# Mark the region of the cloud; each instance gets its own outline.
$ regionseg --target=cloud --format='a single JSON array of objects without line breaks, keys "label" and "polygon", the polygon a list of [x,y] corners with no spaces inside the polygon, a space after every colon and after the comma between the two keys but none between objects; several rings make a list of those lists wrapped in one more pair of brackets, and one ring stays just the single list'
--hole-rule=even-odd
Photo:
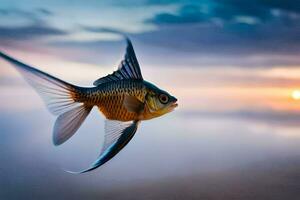
[{"label": "cloud", "polygon": [[44,18],[45,17],[53,15],[53,12],[45,8],[41,8],[35,9],[31,11],[24,10],[20,9],[12,8],[8,9],[8,8],[6,9],[0,9],[0,16],[8,20],[13,17],[17,18],[21,18],[26,19],[30,22],[36,22],[34,23],[41,22]]},{"label": "cloud", "polygon": [[[242,23],[255,24],[259,22],[264,22],[271,21],[275,17],[282,17],[278,15],[276,16],[273,15],[273,11],[278,11],[285,14],[285,18],[290,17],[292,20],[296,16],[300,14],[300,8],[295,1],[281,2],[283,1],[270,1],[258,0],[248,1],[226,0],[203,1],[195,2],[181,0],[177,1],[150,1],[150,4],[171,4],[180,5],[176,13],[164,12],[159,13],[154,16],[145,22],[152,23],[157,25],[174,24],[197,23],[209,22],[212,23],[216,20],[222,21],[224,23],[231,23],[235,22]],[[242,17],[249,20],[235,20]],[[252,23],[248,23],[250,18]]]},{"label": "cloud", "polygon": [[37,8],[37,12],[38,12],[43,15],[50,16],[54,15],[55,14],[51,11],[47,9],[43,8],[39,8],[38,10]]},{"label": "cloud", "polygon": [[3,40],[16,40],[35,39],[40,38],[48,36],[56,36],[69,34],[67,32],[54,27],[50,26],[46,24],[42,24],[36,23],[37,24],[25,25],[27,26],[14,27],[10,27],[0,26],[0,39]]},{"label": "cloud", "polygon": [[[29,13],[16,12],[16,10],[2,10],[2,15],[22,15],[26,18],[34,13],[29,22],[17,26],[14,20],[7,21],[11,24],[0,26],[0,43],[7,41],[26,39],[29,41],[38,38],[45,38],[52,36],[71,35],[67,37],[54,38],[46,44],[50,47],[57,47],[65,50],[74,49],[82,53],[82,58],[76,57],[75,60],[99,64],[99,54],[102,60],[109,60],[102,57],[112,58],[111,54],[118,52],[123,52],[123,43],[114,41],[117,37],[111,38],[102,33],[124,32],[131,37],[137,48],[142,47],[138,50],[145,60],[155,64],[200,66],[201,65],[237,65],[249,67],[254,66],[271,66],[281,64],[294,65],[300,63],[298,57],[300,53],[300,28],[297,7],[293,1],[287,1],[287,5],[278,1],[269,1],[257,0],[249,1],[225,0],[204,0],[200,1],[184,0],[150,0],[137,3],[133,0],[121,1],[128,6],[135,5],[142,7],[147,7],[155,8],[153,12],[142,18],[137,18],[138,24],[119,25],[111,18],[111,24],[80,22],[80,28],[75,30],[73,24],[58,17],[67,17],[73,14],[67,12],[60,16],[60,12],[53,7],[41,7],[35,8]],[[139,25],[152,27],[144,30],[140,31],[128,31]],[[49,25],[54,18],[53,24],[67,28],[65,30]],[[160,55],[168,55],[171,59],[163,59]],[[120,8],[115,3],[108,5]],[[124,12],[131,12],[127,6]],[[51,17],[54,13],[59,15]],[[48,16],[49,21],[44,18]]]},{"label": "cloud", "polygon": [[279,9],[287,11],[290,11],[299,13],[300,11],[300,5],[299,0],[284,0],[286,1],[278,0],[254,0],[250,1],[230,0],[203,0],[199,1],[189,0],[147,0],[146,3],[148,5],[179,5],[194,4],[192,5],[209,4],[215,5],[217,4],[223,6],[229,5],[234,7],[241,8],[240,10],[247,10],[251,12],[260,8]]},{"label": "cloud", "polygon": [[163,13],[159,13],[151,19],[145,21],[148,22],[160,25],[163,24],[176,24],[193,23],[204,22],[208,20],[209,18],[209,16],[208,16],[204,13],[203,12],[199,6],[191,5],[187,5],[183,6],[179,9],[177,14]]},{"label": "cloud", "polygon": [[299,0],[284,0],[286,1],[278,0],[254,0],[253,2],[257,4],[260,4],[261,6],[265,6],[270,8],[279,9],[292,12],[299,13],[300,13],[300,4]]},{"label": "cloud", "polygon": [[37,8],[30,10],[25,10],[21,9],[13,8],[0,9],[0,16],[1,20],[0,31],[0,36],[1,44],[7,43],[7,41],[12,42],[16,40],[28,40],[40,38],[48,36],[66,35],[67,33],[66,31],[56,28],[48,24],[48,20],[47,17],[52,16],[53,12],[46,8],[39,7],[41,8]]},{"label": "cloud", "polygon": [[126,32],[118,29],[107,27],[101,27],[85,26],[80,27],[82,28],[82,30],[95,33],[110,33],[118,35],[125,34],[129,34]]},{"label": "cloud", "polygon": [[146,3],[148,5],[162,5],[179,4],[201,4],[205,2],[206,3],[210,1],[208,0],[209,1],[205,0],[198,1],[192,0],[147,0]]},{"label": "cloud", "polygon": [[[204,25],[198,24],[178,25],[159,28],[158,30],[137,35],[138,38],[144,42],[154,45],[171,49],[176,49],[180,51],[192,53],[197,53],[209,55],[234,55],[238,56],[245,55],[249,56],[261,54],[262,55],[268,54],[270,55],[283,54],[287,55],[296,54],[300,49],[298,44],[300,44],[300,40],[299,36],[300,32],[299,25],[295,24],[292,26],[288,26],[279,20],[268,24],[254,26],[246,24],[233,24],[223,27],[217,26],[213,24]],[[274,27],[278,27],[275,32]]]},{"label": "cloud", "polygon": [[[297,56],[300,52],[299,24],[300,20],[300,10],[294,1],[283,2],[277,1],[267,1],[261,0],[247,1],[227,0],[201,1],[194,3],[182,0],[179,0],[172,3],[180,6],[175,13],[167,12],[161,12],[144,21],[150,23],[156,26],[158,30],[138,35],[140,39],[147,43],[171,49],[177,48],[181,52],[198,53],[202,55],[221,55],[237,57],[243,56],[250,57],[258,55],[264,55],[268,61],[271,56],[274,60],[274,55],[281,55],[283,59],[284,55],[292,55]],[[162,1],[160,3],[171,4],[171,1]],[[285,61],[280,61],[276,58],[279,63],[284,64]],[[159,3],[158,1],[151,1],[151,3]],[[262,64],[266,64],[264,60]]]},{"label": "cloud", "polygon": [[[161,26],[155,30],[141,33],[134,33],[122,32],[129,35],[133,42],[138,56],[141,56],[141,62],[157,65],[170,66],[222,66],[253,67],[270,67],[279,65],[294,66],[300,64],[299,58],[300,48],[300,32],[299,25],[293,23],[291,27],[283,21],[278,19],[269,24],[262,24],[253,26],[246,23],[237,23],[224,26],[218,26],[214,24],[174,24],[171,26]],[[113,54],[120,56],[124,50],[124,44],[119,41],[103,41],[99,40],[83,41],[70,41],[51,43],[55,47],[77,49],[85,53],[86,58],[75,58],[85,62],[99,64],[105,60],[105,64],[110,63],[109,59],[113,59],[118,60],[119,57],[112,57]],[[82,30],[94,33],[101,33],[106,32],[115,33],[123,31],[112,28],[97,26],[82,27]],[[278,30],[274,31],[274,27],[280,27]],[[160,55],[164,55],[170,59],[166,59]],[[101,55],[101,60],[98,56]]]},{"label": "cloud", "polygon": [[243,16],[252,17],[260,20],[263,21],[269,18],[270,16],[270,9],[267,8],[263,6],[261,6],[252,1],[236,2],[236,0],[233,4],[231,0],[225,0],[221,2],[223,3],[218,3],[213,10],[213,14],[215,18],[216,17],[220,18],[225,21],[228,20],[232,20],[238,16]]}]

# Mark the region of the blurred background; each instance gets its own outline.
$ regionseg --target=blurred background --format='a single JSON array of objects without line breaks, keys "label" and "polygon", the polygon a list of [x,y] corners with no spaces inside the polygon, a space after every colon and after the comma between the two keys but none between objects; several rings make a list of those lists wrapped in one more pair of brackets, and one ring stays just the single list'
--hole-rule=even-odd
[{"label": "blurred background", "polygon": [[265,199],[300,199],[300,193],[300,0],[246,0],[141,0],[100,1],[58,0],[49,1],[27,0],[0,0],[0,50],[12,56],[68,82],[82,86],[91,86],[93,81],[116,69],[125,52],[125,42],[118,35],[110,33],[116,31],[126,33],[131,39],[145,79],[168,91],[178,98],[179,107],[173,112],[160,118],[143,122],[136,135],[124,150],[102,167],[90,173],[79,175],[68,174],[62,170],[78,170],[88,167],[97,157],[101,149],[104,130],[104,118],[95,107],[76,134],[63,145],[56,147],[52,144],[52,129],[55,119],[46,109],[42,101],[35,92],[8,63],[0,60],[0,159],[0,199]]}]

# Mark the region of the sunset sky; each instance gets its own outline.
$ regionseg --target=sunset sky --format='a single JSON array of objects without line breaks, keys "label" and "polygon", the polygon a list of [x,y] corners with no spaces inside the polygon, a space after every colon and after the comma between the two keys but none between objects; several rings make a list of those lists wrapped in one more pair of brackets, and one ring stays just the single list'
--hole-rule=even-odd
[{"label": "sunset sky", "polygon": [[[134,162],[134,155],[142,156],[135,151],[143,146],[150,160],[143,158],[136,179],[145,178],[148,169],[151,175],[159,171],[161,176],[174,176],[178,171],[185,175],[187,169],[194,173],[201,168],[188,163],[190,157],[193,161],[198,159],[197,149],[202,152],[197,163],[207,162],[207,168],[217,165],[232,166],[256,161],[269,156],[300,155],[300,125],[300,0],[251,0],[247,1],[239,0],[121,0],[117,1],[101,0],[82,1],[78,0],[53,0],[49,1],[31,0],[0,0],[0,50],[24,62],[73,84],[84,86],[91,86],[94,80],[106,75],[116,69],[125,52],[125,42],[116,32],[126,33],[131,39],[145,79],[166,90],[178,98],[179,108],[160,120],[156,119],[153,123],[157,134],[161,132],[166,133],[151,140],[151,126],[150,120],[139,132],[147,134],[138,138],[134,147],[122,155]],[[92,132],[90,136],[99,136],[103,128],[102,119],[96,111],[88,121],[92,119],[69,144],[55,151],[51,145],[51,128],[54,122],[54,117],[47,113],[42,101],[35,92],[8,63],[0,59],[0,97],[1,129],[6,131],[3,144],[14,144],[11,136],[23,128],[28,135],[20,137],[32,143],[38,162],[54,163],[51,170],[60,170],[60,167],[75,169],[86,166],[96,157],[99,144],[92,139],[83,139],[82,132]],[[157,142],[157,146],[176,168],[171,170],[166,166],[154,166],[160,159],[155,160],[150,142]],[[129,162],[125,165],[125,174],[114,174],[120,167],[112,162],[112,168],[106,167],[107,174],[97,176],[111,181],[120,175],[126,180],[126,173],[131,174]],[[11,152],[2,151],[2,155],[10,162],[20,162],[29,171],[32,166],[25,161],[16,161],[20,152],[11,147]],[[71,153],[77,144],[84,151],[74,150],[79,155],[89,155],[81,161]],[[174,155],[173,143],[183,151],[178,154],[185,158],[184,162]],[[165,124],[178,122],[172,129],[176,134],[172,135]],[[86,144],[80,144],[81,140],[90,144],[93,150],[87,150]],[[35,127],[36,116],[40,116],[39,125]],[[125,158],[120,157],[117,162],[122,165]],[[41,130],[46,133],[42,136],[35,134]],[[19,138],[17,145],[21,148],[23,144]],[[165,153],[165,144],[170,141],[168,148]],[[23,155],[31,154],[27,149]],[[16,186],[12,182],[10,190]],[[89,183],[89,179],[85,179],[84,183]],[[188,145],[192,149],[184,149]],[[212,146],[209,142],[216,142]],[[215,156],[213,160],[209,155]],[[2,166],[4,170],[10,171]]]},{"label": "sunset sky", "polygon": [[[172,1],[164,0],[134,1],[126,0],[115,3],[108,1],[90,1],[85,4],[80,1],[57,1],[51,1],[43,2],[31,0],[9,1],[1,0],[0,19],[0,46],[2,50],[37,67],[74,83],[84,82],[88,86],[94,80],[110,72],[115,69],[124,52],[125,45],[119,36],[108,32],[119,31],[128,34],[132,40],[145,77],[151,81],[176,91],[179,99],[190,103],[181,105],[182,109],[195,110],[199,109],[246,110],[260,109],[269,110],[287,110],[291,111],[300,110],[299,103],[292,99],[292,91],[300,89],[299,50],[300,40],[299,36],[300,6],[294,6],[294,1],[272,1],[258,0],[245,2],[233,0],[195,1],[184,0]],[[11,84],[10,80],[15,77],[15,72],[8,67],[1,67],[1,89]],[[164,75],[158,77],[157,73]]]}]

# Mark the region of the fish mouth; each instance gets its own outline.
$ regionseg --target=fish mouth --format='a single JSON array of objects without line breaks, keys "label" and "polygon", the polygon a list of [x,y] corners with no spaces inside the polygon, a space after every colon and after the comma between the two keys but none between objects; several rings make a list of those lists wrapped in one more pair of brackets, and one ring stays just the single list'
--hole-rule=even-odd
[{"label": "fish mouth", "polygon": [[178,105],[177,101],[173,102],[172,103],[170,106],[171,111],[173,111]]},{"label": "fish mouth", "polygon": [[171,104],[172,109],[173,108],[176,108],[178,105],[179,104],[175,102]]}]

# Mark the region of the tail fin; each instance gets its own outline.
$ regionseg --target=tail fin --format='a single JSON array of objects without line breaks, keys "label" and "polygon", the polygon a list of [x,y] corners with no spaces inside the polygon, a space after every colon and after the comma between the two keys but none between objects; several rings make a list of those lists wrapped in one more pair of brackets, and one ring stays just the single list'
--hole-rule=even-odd
[{"label": "tail fin", "polygon": [[78,101],[78,97],[85,91],[85,88],[78,87],[61,80],[39,70],[25,64],[1,52],[0,53],[0,57],[7,61],[15,67],[23,76],[28,83],[34,88],[35,88],[46,104],[50,112],[55,115],[58,115],[53,131],[53,141],[55,145],[60,145],[72,136],[76,132],[87,116],[91,110],[93,106],[87,106],[82,102]]}]

